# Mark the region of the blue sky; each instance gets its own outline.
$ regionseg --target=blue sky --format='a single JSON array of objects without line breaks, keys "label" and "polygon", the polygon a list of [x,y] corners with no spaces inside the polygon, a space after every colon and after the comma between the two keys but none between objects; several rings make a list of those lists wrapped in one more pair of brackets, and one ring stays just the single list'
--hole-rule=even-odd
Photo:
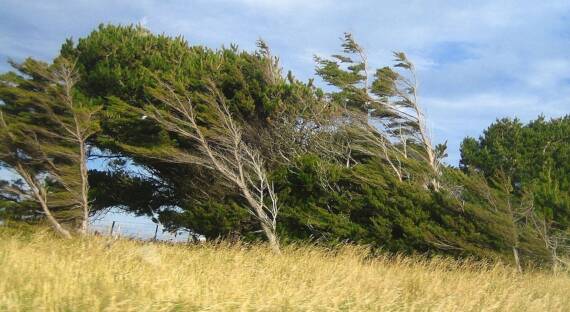
[{"label": "blue sky", "polygon": [[367,51],[372,66],[385,66],[391,63],[391,50],[402,50],[415,62],[419,70],[421,103],[427,112],[435,142],[449,141],[449,163],[457,164],[459,157],[459,144],[465,136],[477,136],[498,117],[519,117],[526,121],[542,113],[548,117],[562,116],[570,111],[570,1],[431,1],[377,1],[283,0],[135,1],[104,0],[94,1],[22,1],[0,0],[0,72],[8,70],[7,59],[21,60],[28,56],[49,60],[56,55],[64,38],[85,36],[100,23],[141,23],[154,32],[175,35],[182,34],[190,43],[215,47],[237,43],[242,49],[253,50],[257,38],[262,37],[268,42],[286,70],[292,70],[299,79],[306,80],[314,75],[313,55],[327,56],[339,51],[339,37],[346,31],[351,32]]}]

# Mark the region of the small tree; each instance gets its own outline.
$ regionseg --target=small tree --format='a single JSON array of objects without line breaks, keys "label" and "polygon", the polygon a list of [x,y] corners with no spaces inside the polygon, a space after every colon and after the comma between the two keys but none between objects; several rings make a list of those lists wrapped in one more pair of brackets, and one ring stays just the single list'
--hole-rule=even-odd
[{"label": "small tree", "polygon": [[17,174],[24,182],[6,183],[2,185],[3,191],[10,195],[11,200],[36,202],[40,207],[47,220],[57,233],[66,238],[71,238],[70,232],[61,225],[54,215],[49,205],[48,192],[48,181],[46,176],[45,165],[39,158],[39,152],[34,145],[21,130],[26,125],[18,124],[7,124],[1,111],[0,112],[0,136],[2,143],[0,146],[0,160],[3,167],[7,167]]},{"label": "small tree", "polygon": [[257,219],[271,247],[275,252],[279,252],[279,242],[276,231],[278,210],[278,198],[268,177],[263,158],[258,151],[243,141],[241,128],[232,117],[224,97],[213,83],[209,83],[207,87],[208,93],[201,96],[201,101],[207,108],[215,113],[216,122],[208,130],[199,125],[199,119],[194,104],[188,95],[180,95],[173,86],[163,82],[159,82],[160,88],[152,90],[155,96],[165,107],[164,111],[154,106],[148,106],[145,111],[148,116],[170,131],[197,144],[196,152],[182,149],[170,150],[166,154],[162,153],[161,159],[178,163],[186,164],[201,165],[216,171],[224,179],[237,188],[248,204],[250,213]]},{"label": "small tree", "polygon": [[545,177],[544,181],[536,181],[528,187],[528,191],[524,194],[530,199],[527,199],[531,204],[526,214],[526,219],[535,234],[544,245],[550,256],[552,269],[555,273],[562,266],[570,267],[570,262],[562,257],[570,254],[570,232],[567,226],[558,220],[556,213],[558,211],[563,211],[565,207],[568,207],[568,196],[561,195],[557,185],[554,184],[550,177]]},{"label": "small tree", "polygon": [[[426,186],[431,185],[435,191],[439,189],[439,177],[441,173],[441,161],[446,155],[446,144],[433,146],[424,113],[419,103],[418,94],[418,85],[414,64],[409,61],[403,52],[394,52],[395,62],[394,68],[404,70],[399,72],[389,67],[378,69],[372,78],[367,58],[363,48],[356,42],[350,33],[345,33],[342,44],[343,50],[343,55],[333,55],[331,59],[315,58],[317,65],[316,73],[330,84],[338,88],[338,92],[332,92],[331,97],[333,102],[339,104],[349,112],[351,123],[357,127],[348,137],[358,137],[358,141],[361,151],[363,146],[375,146],[379,152],[375,154],[385,160],[390,166],[400,181],[404,178],[400,157],[407,158],[411,155],[427,164],[431,170],[432,176]],[[364,148],[368,153],[372,150]]]},{"label": "small tree", "polygon": [[[512,227],[512,248],[513,256],[518,272],[521,273],[522,269],[519,252],[520,246],[520,238],[521,234],[520,227],[521,227],[520,222],[522,220],[532,212],[533,206],[532,201],[523,201],[518,205],[512,201],[515,199],[513,195],[514,190],[509,176],[506,175],[503,171],[499,171],[494,178],[493,181],[500,190],[504,193],[505,198],[505,204],[506,212]],[[484,185],[488,187],[486,180],[482,178]],[[491,195],[489,189],[489,200],[491,203]]]},{"label": "small tree", "polygon": [[371,91],[378,96],[385,105],[373,113],[374,115],[389,120],[385,124],[389,133],[400,141],[403,149],[404,155],[408,155],[408,146],[418,146],[418,155],[431,169],[433,176],[429,183],[436,190],[440,188],[439,177],[442,173],[441,168],[441,160],[446,157],[446,143],[433,146],[425,115],[419,103],[418,90],[418,84],[415,66],[403,52],[394,52],[395,62],[394,68],[403,70],[404,72],[398,72],[388,66],[377,70]]},{"label": "small tree", "polygon": [[[89,191],[87,162],[88,158],[88,141],[98,130],[98,122],[95,117],[100,108],[74,90],[79,78],[72,62],[59,57],[51,66],[30,59],[19,65],[13,64],[16,69],[25,76],[5,75],[1,86],[1,98],[5,103],[4,111],[6,119],[2,121],[4,136],[8,138],[3,146],[5,157],[2,161],[23,179],[51,222],[55,220],[49,212],[48,197],[56,205],[71,210],[79,209],[81,213],[79,219],[78,231],[84,235],[87,231],[90,208],[88,195]],[[51,188],[53,192],[48,189],[49,183]],[[59,226],[53,225],[60,231]]]},{"label": "small tree", "polygon": [[330,60],[315,56],[315,60],[317,64],[316,72],[320,77],[339,90],[330,94],[332,102],[344,108],[344,118],[339,119],[343,125],[337,125],[339,129],[346,130],[346,140],[348,145],[368,154],[377,156],[386,161],[394,171],[395,175],[402,181],[402,173],[401,162],[398,158],[398,154],[403,154],[391,143],[390,134],[385,132],[388,127],[386,123],[388,120],[373,112],[385,111],[385,104],[382,99],[375,95],[373,87],[375,82],[370,83],[370,71],[367,57],[365,51],[356,41],[350,33],[345,33],[342,39],[343,54],[334,54]]}]

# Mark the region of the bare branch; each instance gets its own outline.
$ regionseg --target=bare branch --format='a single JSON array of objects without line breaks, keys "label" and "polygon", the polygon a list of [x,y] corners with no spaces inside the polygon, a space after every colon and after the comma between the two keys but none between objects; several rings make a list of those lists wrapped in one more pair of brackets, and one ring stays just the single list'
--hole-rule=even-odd
[{"label": "bare branch", "polygon": [[[173,87],[163,81],[159,81],[160,89],[157,93],[157,97],[165,106],[167,110],[163,111],[153,107],[147,109],[149,117],[156,121],[167,129],[197,143],[201,152],[197,155],[176,158],[182,163],[201,165],[214,169],[221,174],[223,178],[232,183],[239,191],[249,205],[249,213],[257,219],[273,250],[279,253],[279,244],[276,232],[277,217],[279,209],[277,196],[265,170],[263,159],[258,152],[243,141],[241,128],[234,120],[223,96],[214,83],[209,82],[207,86],[208,93],[203,95],[199,98],[203,101],[217,113],[218,122],[214,127],[218,136],[211,138],[206,137],[201,126],[198,125],[197,118],[192,102],[187,95],[184,101]],[[184,155],[188,152],[179,151],[180,155]]]}]

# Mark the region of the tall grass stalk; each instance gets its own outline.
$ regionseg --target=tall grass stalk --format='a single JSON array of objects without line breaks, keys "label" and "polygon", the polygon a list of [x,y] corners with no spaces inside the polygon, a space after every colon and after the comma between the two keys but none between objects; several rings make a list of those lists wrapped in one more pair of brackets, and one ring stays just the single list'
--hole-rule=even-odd
[{"label": "tall grass stalk", "polygon": [[369,257],[366,248],[343,246],[333,250],[310,246],[285,246],[279,256],[263,245],[217,244],[191,245],[171,245],[120,240],[112,241],[104,237],[91,237],[68,240],[59,239],[44,231],[25,236],[0,228],[0,310],[13,311],[338,311],[570,311],[570,276],[566,273],[554,274],[538,271],[518,274],[515,268],[467,261],[461,262],[439,258],[429,260],[415,257]]}]

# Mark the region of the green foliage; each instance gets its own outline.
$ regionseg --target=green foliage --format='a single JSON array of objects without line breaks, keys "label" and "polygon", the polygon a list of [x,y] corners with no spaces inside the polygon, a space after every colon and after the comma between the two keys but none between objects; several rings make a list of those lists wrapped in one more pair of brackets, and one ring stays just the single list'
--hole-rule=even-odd
[{"label": "green foliage", "polygon": [[[169,229],[183,229],[212,238],[233,237],[249,240],[257,239],[258,227],[239,191],[206,166],[172,161],[167,156],[197,152],[196,142],[173,132],[148,117],[148,112],[171,113],[159,99],[167,84],[193,104],[198,125],[212,142],[220,142],[219,127],[222,121],[205,99],[209,86],[215,86],[227,102],[232,117],[240,127],[242,140],[261,154],[279,200],[280,210],[277,226],[282,241],[313,240],[329,244],[341,241],[366,244],[394,252],[445,254],[512,260],[512,247],[519,248],[524,260],[544,260],[547,255],[535,228],[525,226],[526,222],[542,222],[553,230],[566,230],[570,221],[570,141],[570,118],[547,121],[542,118],[525,125],[516,120],[501,120],[489,127],[480,139],[466,138],[461,147],[461,168],[442,167],[439,160],[446,157],[446,143],[433,147],[421,129],[423,115],[415,102],[415,80],[412,64],[402,52],[395,53],[395,65],[370,72],[363,50],[349,33],[344,35],[341,54],[326,59],[317,57],[317,74],[336,89],[327,95],[310,81],[306,84],[296,80],[290,71],[285,78],[265,42],[259,40],[257,52],[244,52],[233,46],[216,50],[188,44],[183,38],[158,35],[138,26],[102,25],[88,36],[75,43],[68,39],[62,47],[60,57],[51,66],[30,59],[16,67],[18,71],[1,75],[0,95],[6,120],[15,138],[2,131],[2,165],[10,167],[20,160],[28,163],[35,177],[45,175],[47,162],[31,162],[40,154],[34,142],[44,142],[41,151],[60,166],[68,164],[70,178],[77,166],[73,159],[77,152],[72,145],[59,142],[52,134],[58,129],[52,116],[68,122],[71,112],[81,116],[102,108],[92,124],[84,125],[91,134],[88,144],[113,160],[109,171],[89,171],[90,197],[95,212],[116,206],[135,214],[155,217]],[[80,77],[72,97],[85,105],[76,112],[52,105],[57,90],[52,90],[43,74],[64,58],[74,60]],[[3,182],[0,197],[0,217],[30,220],[42,217],[35,202],[18,197],[12,190],[22,188],[21,182]],[[46,179],[52,201],[64,211],[67,197],[62,180]],[[426,177],[434,177],[434,167],[438,167],[439,190],[426,188]],[[371,134],[357,123],[363,121],[369,131],[372,119],[378,128]],[[522,215],[529,202],[533,203],[533,218]],[[426,161],[429,148],[435,160]],[[29,140],[32,132],[38,140]],[[415,110],[415,115],[404,116]]]},{"label": "green foliage", "polygon": [[[209,84],[214,84],[222,93],[233,116],[244,130],[243,139],[264,153],[271,148],[272,140],[264,140],[263,136],[272,125],[273,119],[278,119],[286,111],[300,112],[299,106],[305,97],[312,101],[315,90],[297,81],[290,74],[289,79],[282,78],[276,58],[272,57],[266,43],[258,42],[259,50],[254,53],[241,52],[234,46],[217,50],[196,46],[191,47],[181,38],[171,38],[161,35],[155,35],[139,27],[103,25],[87,37],[79,40],[76,45],[69,40],[62,49],[62,54],[76,59],[83,78],[79,86],[85,94],[104,99],[104,107],[101,132],[96,143],[98,147],[132,159],[138,165],[153,173],[152,179],[142,178],[154,186],[158,180],[167,185],[170,192],[168,196],[177,198],[166,202],[165,206],[173,203],[185,212],[169,212],[169,218],[190,219],[179,214],[197,217],[195,210],[204,212],[203,219],[209,219],[215,215],[199,207],[223,211],[223,206],[211,202],[213,197],[218,204],[235,195],[235,190],[223,183],[216,174],[196,165],[183,165],[159,160],[172,153],[194,151],[195,143],[163,128],[145,115],[145,110],[154,109],[164,113],[163,105],[156,97],[157,92],[165,91],[158,88],[157,81],[166,81],[188,97],[196,109],[197,119],[207,136],[216,137],[217,115],[203,100]],[[228,230],[203,227],[192,221],[193,230],[206,232],[213,235],[223,235]],[[93,184],[98,193],[106,194],[110,181],[103,182],[95,179]],[[137,211],[138,202],[134,200],[126,206]],[[243,204],[243,199],[238,197],[233,200],[238,206]],[[250,216],[244,216],[240,222],[250,223]],[[158,212],[161,208],[152,206],[152,211]],[[121,183],[112,188],[120,191]],[[231,207],[226,207],[226,213],[231,214]]]},{"label": "green foliage", "polygon": [[570,186],[570,178],[568,174],[570,170],[570,117],[559,118],[546,121],[544,117],[540,117],[524,126],[519,120],[502,119],[491,125],[479,140],[468,138],[463,141],[461,148],[461,165],[464,170],[476,170],[491,178],[500,173],[506,173],[512,184],[514,194],[521,199],[525,193],[532,194],[536,207],[546,219],[556,220],[563,227],[569,226],[570,203],[568,199]]},{"label": "green foliage", "polygon": [[509,186],[504,189],[520,205],[527,204],[520,218],[525,221],[523,230],[532,234],[527,236],[542,240],[542,244],[555,256],[558,248],[563,248],[570,222],[570,135],[570,116],[547,121],[542,117],[523,125],[519,120],[504,119],[498,120],[487,129],[479,139],[466,138],[461,145],[461,166],[463,170],[475,170],[485,175],[489,181],[496,181],[497,177],[504,176]]},{"label": "green foliage", "polygon": [[334,103],[343,107],[360,110],[365,112],[370,109],[374,109],[373,104],[368,94],[368,82],[367,61],[362,48],[356,42],[350,33],[345,33],[342,39],[343,55],[333,55],[331,59],[327,59],[315,56],[314,58],[317,65],[315,73],[330,85],[339,89],[331,94]]},{"label": "green foliage", "polygon": [[83,182],[87,179],[86,164],[88,155],[86,143],[99,129],[98,119],[94,117],[99,109],[96,100],[86,97],[74,88],[78,78],[72,63],[64,58],[56,58],[52,64],[47,64],[30,59],[20,64],[12,64],[16,71],[0,76],[0,99],[3,104],[0,111],[0,137],[3,143],[0,147],[0,165],[16,173],[21,180],[13,182],[4,181],[2,191],[11,202],[15,202],[25,211],[29,211],[29,219],[38,214],[28,208],[32,205],[38,210],[39,203],[44,213],[49,214],[48,210],[58,214],[62,220],[72,221],[82,208],[82,203],[87,204],[86,191],[88,187]]},{"label": "green foliage", "polygon": [[[289,166],[276,171],[274,178],[281,202],[283,206],[280,221],[282,235],[291,239],[316,239],[322,241],[346,241],[370,244],[393,252],[443,252],[459,256],[496,257],[509,259],[510,243],[512,239],[512,228],[504,210],[490,210],[485,194],[479,194],[482,181],[466,175],[455,169],[446,170],[447,182],[466,185],[460,201],[446,190],[439,193],[428,192],[418,183],[399,182],[377,158],[349,169],[336,164],[324,163],[315,155],[306,155]],[[494,195],[499,191],[489,189]]]},{"label": "green foliage", "polygon": [[[94,189],[101,207],[120,205],[129,210],[150,215],[159,214],[159,219],[173,227],[183,227],[212,237],[232,235],[236,232],[247,238],[252,233],[251,217],[235,207],[243,206],[243,200],[211,173],[200,168],[161,162],[156,159],[161,151],[167,153],[172,147],[192,150],[193,145],[159,127],[148,119],[143,119],[141,108],[151,105],[161,108],[152,93],[157,78],[165,79],[190,95],[190,100],[195,102],[202,125],[207,129],[215,120],[207,109],[201,109],[200,97],[209,82],[214,82],[228,100],[231,110],[245,128],[245,139],[267,153],[274,153],[267,146],[267,138],[259,135],[270,130],[273,121],[286,115],[303,116],[300,104],[321,105],[319,93],[296,81],[291,74],[284,80],[266,45],[259,43],[260,51],[253,54],[238,51],[235,47],[215,51],[200,47],[189,47],[183,39],[155,35],[137,27],[100,26],[98,30],[74,45],[69,43],[62,48],[63,53],[75,56],[85,78],[80,85],[86,94],[106,99],[102,134],[98,138],[98,145],[130,157],[153,174],[152,178],[92,173]],[[484,204],[476,201],[466,205],[465,212],[460,212],[455,201],[447,196],[426,192],[418,179],[400,184],[382,160],[363,155],[353,155],[361,164],[348,168],[320,154],[309,154],[296,157],[289,162],[269,164],[281,206],[278,229],[284,239],[315,239],[327,241],[346,240],[371,244],[395,251],[422,251],[447,249],[450,253],[488,255],[493,248],[501,253],[507,244],[504,232],[479,233],[488,229],[480,228],[495,216],[485,212]],[[318,59],[318,74],[341,90],[332,96],[335,102],[361,109],[371,109],[373,104],[366,90],[367,85],[380,97],[393,95],[393,85],[400,75],[388,67],[378,71],[375,81],[369,85],[362,50],[348,33],[343,44],[344,55],[333,56],[333,60]],[[407,166],[410,177],[423,175],[426,170],[420,161],[409,160]],[[136,207],[152,207],[147,210]]]}]

